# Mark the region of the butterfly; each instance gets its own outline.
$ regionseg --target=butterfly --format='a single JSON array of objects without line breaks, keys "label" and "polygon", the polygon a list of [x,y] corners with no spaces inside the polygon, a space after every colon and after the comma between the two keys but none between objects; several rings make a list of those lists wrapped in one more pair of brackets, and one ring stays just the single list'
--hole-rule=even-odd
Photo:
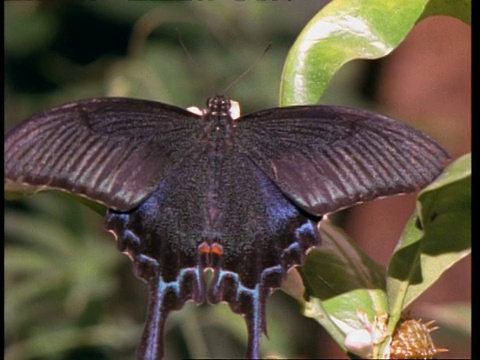
[{"label": "butterfly", "polygon": [[[266,332],[265,308],[267,297],[278,288],[290,267],[302,265],[309,249],[321,244],[318,224],[323,215],[379,197],[415,191],[429,184],[442,170],[449,156],[443,147],[427,135],[401,122],[364,110],[338,106],[294,106],[263,110],[241,117],[233,116],[233,102],[223,96],[214,96],[207,101],[207,107],[198,114],[173,106],[157,102],[125,98],[95,98],[73,102],[34,115],[7,133],[5,139],[5,173],[7,190],[59,190],[85,197],[106,206],[105,228],[116,236],[118,248],[132,260],[135,274],[149,285],[149,297],[146,324],[137,353],[138,359],[161,359],[164,353],[163,336],[166,318],[170,312],[181,309],[186,301],[218,303],[226,301],[233,311],[244,316],[248,333],[247,358],[258,359],[261,335]],[[213,277],[207,285],[205,271],[213,270]]]}]

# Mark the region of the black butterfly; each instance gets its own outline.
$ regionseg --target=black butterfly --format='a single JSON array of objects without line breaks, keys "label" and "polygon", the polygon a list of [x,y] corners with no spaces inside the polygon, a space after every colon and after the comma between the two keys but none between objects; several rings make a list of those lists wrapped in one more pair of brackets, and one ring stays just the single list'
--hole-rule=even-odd
[{"label": "black butterfly", "polygon": [[[279,287],[289,267],[303,264],[306,252],[321,241],[317,225],[322,215],[382,196],[414,191],[431,182],[441,171],[448,157],[447,152],[428,136],[400,122],[364,110],[335,106],[300,106],[268,109],[235,119],[230,114],[231,102],[222,95],[208,99],[207,108],[200,116],[173,106],[156,102],[123,98],[98,98],[70,103],[35,115],[9,132],[5,139],[5,169],[7,190],[22,187],[62,190],[89,198],[107,206],[106,228],[116,236],[119,249],[131,258],[137,276],[148,283],[150,292],[147,322],[138,352],[138,359],[160,359],[163,354],[163,330],[168,312],[181,308],[188,299],[200,303],[207,299],[211,303],[228,302],[234,312],[245,315],[248,331],[247,358],[258,358],[261,333],[266,332],[265,305],[267,296]],[[205,269],[213,269],[214,276],[207,290],[204,278]]]}]

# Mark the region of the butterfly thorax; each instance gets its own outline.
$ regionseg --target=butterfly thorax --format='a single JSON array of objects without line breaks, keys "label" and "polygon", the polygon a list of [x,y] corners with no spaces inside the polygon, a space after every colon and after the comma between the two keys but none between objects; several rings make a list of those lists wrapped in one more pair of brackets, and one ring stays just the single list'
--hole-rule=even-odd
[{"label": "butterfly thorax", "polygon": [[[207,171],[209,182],[207,189],[207,210],[205,235],[215,233],[215,224],[218,219],[219,211],[218,203],[219,183],[222,173],[223,164],[230,155],[232,148],[233,140],[234,120],[230,113],[231,104],[230,100],[222,96],[215,96],[207,100],[207,107],[203,112],[201,120],[204,126],[205,142],[205,153],[208,159]],[[207,235],[207,238],[211,237]]]},{"label": "butterfly thorax", "polygon": [[230,100],[222,96],[215,96],[207,100],[207,109],[205,109],[202,117],[202,121],[204,126],[205,140],[205,144],[209,159],[222,158],[227,150],[233,143],[233,136],[236,121],[232,117],[230,112],[231,106]]}]

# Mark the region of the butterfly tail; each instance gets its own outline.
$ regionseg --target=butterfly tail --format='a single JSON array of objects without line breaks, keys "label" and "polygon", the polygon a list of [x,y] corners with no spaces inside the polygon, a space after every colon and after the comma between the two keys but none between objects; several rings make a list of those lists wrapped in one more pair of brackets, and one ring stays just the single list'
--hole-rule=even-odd
[{"label": "butterfly tail", "polygon": [[246,359],[260,359],[260,346],[262,334],[263,332],[267,337],[266,316],[266,302],[267,296],[261,294],[263,289],[257,286],[257,289],[254,290],[250,299],[251,303],[250,309],[244,315],[248,332],[247,348],[245,356]]},{"label": "butterfly tail", "polygon": [[159,360],[163,358],[164,352],[164,328],[166,319],[169,313],[169,309],[164,306],[165,294],[165,288],[160,276],[150,280],[149,287],[149,299],[147,317],[145,326],[140,345],[137,347],[137,360]]}]

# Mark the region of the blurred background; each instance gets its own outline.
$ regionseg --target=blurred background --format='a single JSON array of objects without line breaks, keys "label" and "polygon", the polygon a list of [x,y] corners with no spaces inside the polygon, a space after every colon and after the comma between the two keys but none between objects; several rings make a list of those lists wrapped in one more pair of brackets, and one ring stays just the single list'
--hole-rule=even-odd
[{"label": "blurred background", "polygon": [[[5,110],[4,125],[6,130],[34,113],[65,102],[100,96],[124,96],[155,100],[185,107],[192,105],[202,107],[208,97],[221,92],[260,56],[270,41],[273,46],[251,72],[229,90],[228,96],[241,102],[243,113],[277,106],[280,77],[284,60],[297,35],[325,2],[271,1],[85,1],[52,1],[45,2],[5,2]],[[129,259],[117,251],[113,237],[102,229],[102,216],[64,196],[49,193],[5,204],[5,360],[132,359],[142,331],[147,301],[147,287],[133,276]],[[455,158],[471,150],[471,28],[453,18],[435,17],[420,22],[401,46],[391,55],[380,61],[355,61],[344,66],[335,78],[321,102],[368,108],[403,120],[429,133],[443,143]],[[166,333],[166,359],[243,357],[246,341],[246,331],[243,319],[229,310],[228,306],[193,305],[188,303],[182,311],[173,313],[168,319]],[[424,319],[435,318],[441,328],[434,333],[436,344],[451,349],[443,358],[470,358],[470,333],[471,261],[469,256],[448,271],[439,282],[415,303],[411,313]],[[299,305],[283,292],[278,291],[269,299],[267,310],[270,339],[262,342],[265,354],[289,358],[340,358],[345,356],[316,322],[302,316]],[[362,205],[342,213],[341,219],[346,230],[379,264],[386,265],[405,224],[415,205],[415,196],[403,196]]]}]

